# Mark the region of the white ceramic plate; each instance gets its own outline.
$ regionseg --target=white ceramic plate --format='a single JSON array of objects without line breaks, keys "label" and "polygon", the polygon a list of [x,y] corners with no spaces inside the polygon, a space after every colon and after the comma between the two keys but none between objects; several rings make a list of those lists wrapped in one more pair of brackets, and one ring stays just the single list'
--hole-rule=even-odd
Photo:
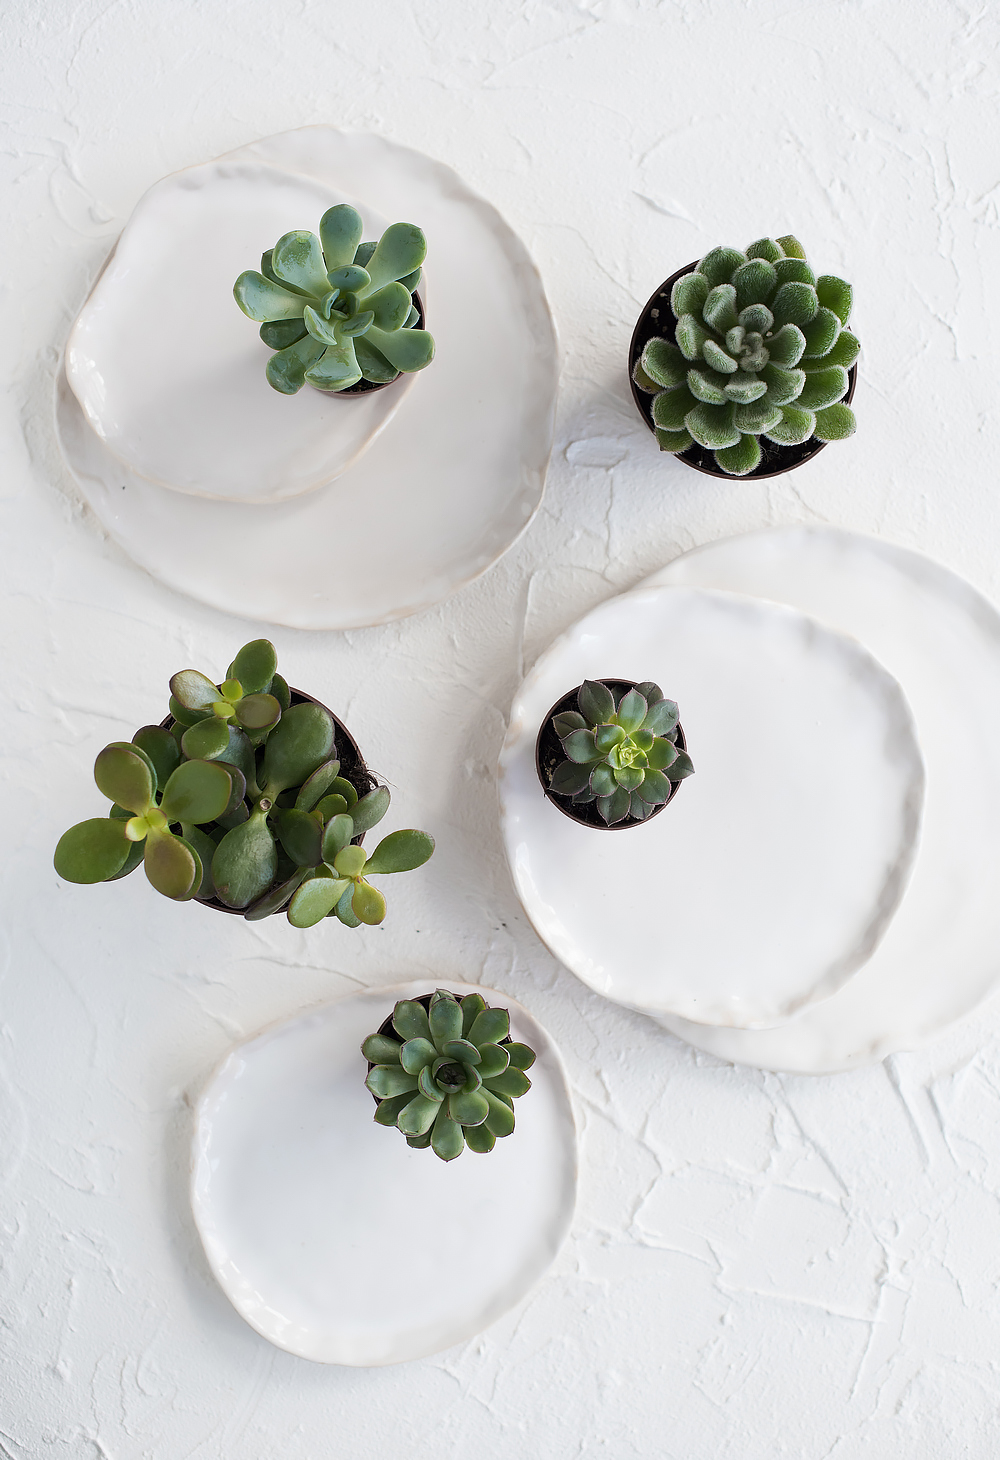
[{"label": "white ceramic plate", "polygon": [[926,769],[926,793],[921,848],[907,893],[885,937],[869,962],[838,993],[779,1028],[766,1031],[722,1030],[669,1017],[663,1023],[693,1044],[722,1058],[770,1069],[822,1074],[875,1062],[894,1052],[916,1048],[969,1012],[1000,986],[1000,764],[996,750],[996,728],[1000,723],[1000,616],[992,605],[958,575],[914,552],[845,532],[822,528],[783,528],[720,541],[686,554],[648,581],[729,589],[790,605],[862,640],[900,682],[915,716]]},{"label": "white ceramic plate", "polygon": [[547,1269],[570,1228],[576,1189],[576,1134],[565,1076],[556,1048],[530,1014],[506,995],[446,980],[454,993],[482,992],[488,1003],[510,1009],[512,1034],[536,1050],[531,1090],[516,1102],[516,1129],[485,1157],[467,1150],[447,1164],[428,1150],[411,1150],[397,1130],[376,1125],[360,1043],[391,1014],[395,1000],[434,992],[430,980],[351,994],[282,1023],[235,1047],[213,1076],[195,1108],[191,1206],[212,1270],[236,1310],[257,1332],[282,1349],[314,1361],[363,1367],[397,1363],[433,1353],[474,1336],[522,1299]]},{"label": "white ceramic plate", "polygon": [[[228,155],[225,163],[259,162],[311,179],[339,195],[359,198],[382,217],[419,223],[428,237],[428,323],[438,345],[435,361],[416,377],[391,424],[352,466],[329,485],[268,507],[190,497],[156,486],[121,462],[91,428],[62,373],[57,386],[57,431],[69,467],[100,522],[133,559],[161,581],[205,603],[252,619],[302,628],[349,628],[391,621],[438,602],[487,569],[521,533],[539,505],[551,445],[558,371],[554,328],[537,271],[523,246],[495,210],[445,166],[381,138],[315,126],[269,138]],[[295,409],[300,397],[277,400],[275,404]],[[351,404],[320,400],[331,411]]]},{"label": "white ceramic plate", "polygon": [[[733,594],[661,586],[624,594],[589,613],[543,654],[515,698],[501,759],[499,787],[504,838],[518,893],[536,929],[557,956],[596,991],[636,1008],[740,1027],[770,1026],[835,990],[872,954],[899,901],[913,860],[923,792],[923,769],[909,710],[896,682],[861,646],[790,609]],[[605,676],[655,681],[677,703],[695,770],[663,812],[639,826],[614,831],[574,823],[543,795],[533,763],[536,733],[550,707],[583,680]]]},{"label": "white ceramic plate", "polygon": [[[257,504],[277,502],[332,481],[351,465],[393,416],[414,376],[404,376],[382,391],[342,399],[305,387],[290,398],[271,389],[264,370],[271,353],[235,302],[232,285],[243,270],[259,268],[259,255],[293,227],[316,231],[323,211],[346,198],[320,183],[255,162],[216,162],[185,170],[159,181],[140,200],[68,337],[65,360],[67,380],[94,431],[125,466],[156,484],[197,496]],[[387,221],[355,203],[365,220],[365,238],[378,239]]]}]

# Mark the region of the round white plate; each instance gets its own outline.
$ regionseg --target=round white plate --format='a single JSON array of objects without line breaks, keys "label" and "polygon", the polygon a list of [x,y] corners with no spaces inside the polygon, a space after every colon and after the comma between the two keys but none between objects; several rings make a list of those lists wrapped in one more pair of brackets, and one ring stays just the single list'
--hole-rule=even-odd
[{"label": "round white plate", "polygon": [[[872,954],[899,901],[913,860],[923,794],[923,767],[908,706],[895,681],[859,644],[790,609],[733,594],[661,586],[623,594],[586,615],[542,656],[515,698],[501,759],[499,785],[504,838],[518,893],[536,929],[555,955],[595,990],[635,1008],[741,1027],[770,1026],[835,990]],[[551,705],[584,679],[606,677],[656,680],[666,696],[677,701],[695,771],[662,814],[630,829],[601,830],[574,823],[544,796],[533,764],[536,733]]]},{"label": "round white plate", "polygon": [[[125,467],[157,484],[196,496],[251,503],[273,503],[331,482],[351,465],[392,418],[414,376],[404,376],[384,390],[342,399],[305,387],[291,398],[272,390],[264,374],[270,352],[233,298],[233,283],[244,270],[258,268],[262,251],[295,226],[315,232],[325,209],[346,199],[320,183],[255,162],[217,162],[187,169],[155,183],[139,202],[70,333],[65,354],[66,378],[93,429]],[[357,204],[366,222],[365,238],[377,239],[388,224]]]},{"label": "round white plate", "polygon": [[506,995],[447,980],[444,986],[461,995],[476,992],[510,1011],[512,1035],[536,1050],[531,1090],[515,1103],[516,1129],[485,1157],[467,1150],[446,1164],[429,1149],[412,1151],[399,1131],[374,1124],[374,1102],[364,1084],[367,1068],[359,1046],[391,1013],[396,1000],[434,992],[430,980],[354,993],[282,1023],[235,1047],[215,1072],[196,1106],[191,1197],[194,1216],[213,1272],[236,1310],[257,1332],[282,1349],[313,1361],[358,1366],[384,1365],[418,1358],[467,1340],[521,1300],[550,1265],[570,1227],[576,1190],[576,1134],[564,1069],[552,1043],[530,1014]]},{"label": "round white plate", "polygon": [[1000,982],[1000,763],[996,751],[996,728],[1000,723],[1000,613],[956,574],[915,552],[838,530],[805,527],[768,530],[714,543],[682,556],[648,581],[655,584],[698,585],[749,593],[794,607],[839,630],[862,639],[900,683],[914,713],[926,769],[926,790],[921,847],[907,892],[886,936],[868,963],[838,993],[777,1029],[764,1031],[721,1030],[669,1017],[662,1022],[693,1044],[726,1060],[779,1070],[821,1074],[875,1062],[896,1051],[917,1048],[996,991]]},{"label": "round white plate", "polygon": [[[437,603],[488,568],[520,535],[540,503],[552,437],[558,370],[554,329],[538,273],[523,246],[496,211],[446,167],[404,147],[370,135],[346,135],[324,125],[281,134],[228,154],[224,163],[259,162],[310,179],[339,196],[357,197],[383,218],[415,222],[427,235],[431,293],[426,320],[438,346],[435,361],[417,376],[388,429],[334,482],[268,507],[184,495],[155,485],[122,463],[94,433],[62,373],[57,384],[56,419],[62,451],[86,499],[105,528],[135,561],[166,584],[214,607],[252,619],[302,628],[350,628],[390,621]],[[350,409],[352,402],[319,400],[317,408]],[[279,399],[274,404],[295,411],[301,396]],[[264,246],[248,240],[249,268]],[[240,318],[255,339],[253,324]]]}]

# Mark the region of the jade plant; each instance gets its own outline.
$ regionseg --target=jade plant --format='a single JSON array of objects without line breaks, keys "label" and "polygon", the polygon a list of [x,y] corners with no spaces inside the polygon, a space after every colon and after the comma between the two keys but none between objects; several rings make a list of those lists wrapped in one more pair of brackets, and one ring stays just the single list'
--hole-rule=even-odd
[{"label": "jade plant", "polygon": [[343,203],[329,209],[320,220],[319,236],[304,230],[288,232],[262,256],[260,271],[245,271],[237,280],[233,292],[241,311],[260,325],[260,338],[275,352],[266,365],[267,382],[280,393],[294,394],[306,383],[326,392],[342,392],[365,381],[372,385],[387,385],[401,373],[423,370],[435,356],[432,334],[417,327],[419,312],[411,297],[419,282],[427,245],[421,229],[407,223],[392,224],[376,243],[362,241],[362,218],[352,206]]},{"label": "jade plant", "polygon": [[632,375],[639,388],[653,394],[652,417],[661,450],[682,453],[696,444],[712,451],[718,468],[740,477],[754,470],[762,460],[760,437],[779,446],[798,446],[813,437],[822,442],[840,441],[854,433],[856,422],[852,410],[842,399],[848,388],[848,371],[859,353],[859,341],[846,328],[852,306],[853,286],[835,275],[815,275],[798,240],[790,235],[777,239],[763,238],[742,249],[715,247],[671,288],[671,308],[677,320],[672,340],[657,336],[648,341]]},{"label": "jade plant", "polygon": [[613,825],[629,817],[642,822],[670,797],[673,783],[692,775],[695,769],[689,755],[677,746],[678,706],[650,681],[616,695],[604,682],[587,680],[577,694],[578,709],[556,713],[551,722],[567,758],[555,767],[549,788],[556,795],[568,797],[575,806],[595,802],[605,824]]},{"label": "jade plant", "polygon": [[378,1102],[374,1119],[381,1125],[398,1127],[412,1148],[431,1148],[444,1162],[457,1158],[466,1146],[476,1153],[489,1153],[498,1139],[510,1135],[515,1125],[513,1100],[525,1094],[532,1084],[524,1072],[532,1066],[536,1054],[525,1044],[510,1041],[508,1011],[487,1005],[481,994],[469,994],[461,999],[440,988],[427,1001],[401,1000],[396,1003],[391,1022],[393,1033],[381,1032],[369,1036],[360,1048],[372,1067],[365,1083]]},{"label": "jade plant", "polygon": [[391,802],[388,788],[374,784],[363,765],[353,781],[341,773],[334,718],[324,706],[301,698],[298,703],[278,670],[273,644],[259,639],[241,649],[220,685],[196,670],[183,670],[171,677],[168,724],[143,726],[129,742],[116,742],[102,749],[95,763],[95,783],[113,804],[107,816],[83,821],[62,835],[53,860],[60,877],[78,883],[113,881],[130,874],[142,861],[148,879],[161,894],[177,901],[216,901],[253,921],[283,910],[294,927],[308,927],[331,915],[349,927],[380,923],[387,913],[383,895],[367,878],[414,869],[429,859],[435,844],[428,834],[410,828],[389,834],[369,854],[356,842],[382,820]]}]

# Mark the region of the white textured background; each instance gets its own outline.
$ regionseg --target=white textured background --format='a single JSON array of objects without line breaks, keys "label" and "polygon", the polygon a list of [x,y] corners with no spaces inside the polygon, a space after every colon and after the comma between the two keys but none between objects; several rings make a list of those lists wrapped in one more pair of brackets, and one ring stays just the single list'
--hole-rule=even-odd
[{"label": "white textured background", "polygon": [[[10,0],[0,34],[2,375],[3,921],[0,975],[0,1458],[323,1460],[349,1456],[728,1460],[995,1457],[1000,1441],[1000,1009],[990,1008],[929,1050],[835,1079],[784,1078],[718,1065],[587,992],[544,951],[519,912],[501,856],[492,777],[507,706],[524,667],[578,614],[697,542],[771,523],[828,521],[927,550],[1000,597],[998,459],[1000,171],[996,11],[976,0],[686,0],[416,1]],[[188,662],[220,672],[256,628],[175,597],[126,562],[80,505],[52,443],[51,386],[65,333],[96,269],[140,193],[160,175],[268,133],[315,121],[378,131],[449,163],[503,211],[539,262],[560,328],[565,371],[546,503],[521,542],[485,577],[436,610],[390,628],[345,634],[274,632],[284,671],[346,715],[370,760],[395,785],[394,824],[428,826],[440,848],[430,867],[396,885],[383,930],[293,932],[282,919],[250,926],[157,898],[141,879],[92,890],[60,884],[50,866],[56,836],[101,806],[89,772],[97,748],[159,715],[168,673]],[[273,1350],[238,1319],[211,1280],[185,1202],[190,1100],[233,1037],[355,985],[423,975],[508,988],[550,1027],[569,1063],[582,1131],[583,1173],[574,1235],[538,1292],[476,1342],[426,1361],[380,1372],[324,1369]],[[657,282],[711,245],[793,230],[817,264],[854,280],[862,351],[856,437],[772,485],[714,481],[660,458],[630,404],[622,361],[633,319]]]}]

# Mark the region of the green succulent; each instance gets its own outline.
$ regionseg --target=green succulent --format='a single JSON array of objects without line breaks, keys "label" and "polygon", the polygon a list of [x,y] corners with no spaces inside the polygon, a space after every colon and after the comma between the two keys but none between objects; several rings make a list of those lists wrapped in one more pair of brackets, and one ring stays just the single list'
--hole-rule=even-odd
[{"label": "green succulent", "polygon": [[101,751],[94,766],[97,786],[113,803],[109,816],[82,822],[62,835],[53,860],[60,877],[77,884],[116,880],[143,864],[155,889],[175,900],[217,900],[253,921],[285,909],[292,926],[308,927],[331,915],[350,928],[383,921],[386,901],[367,877],[411,870],[426,862],[434,850],[433,837],[410,828],[387,835],[370,856],[354,842],[382,820],[391,802],[388,788],[379,785],[360,795],[335,754],[335,722],[327,709],[313,702],[291,703],[291,690],[277,671],[275,650],[267,640],[256,640],[241,649],[220,686],[196,670],[182,670],[170,679],[170,726],[147,725],[135,733],[132,743],[114,743]]},{"label": "green succulent", "polygon": [[690,756],[677,746],[678,707],[651,681],[617,695],[603,682],[587,680],[577,694],[578,711],[563,711],[553,716],[552,724],[567,758],[554,769],[549,790],[579,805],[595,802],[602,819],[611,826],[629,817],[642,822],[669,798],[673,784],[695,772]]},{"label": "green succulent", "polygon": [[420,280],[427,245],[421,229],[406,223],[392,224],[376,243],[362,242],[362,220],[355,208],[343,203],[329,209],[320,221],[319,236],[303,230],[286,233],[261,259],[261,271],[246,271],[237,279],[233,293],[242,312],[261,325],[260,337],[274,352],[265,369],[269,384],[280,393],[294,394],[306,383],[326,392],[341,392],[363,380],[379,385],[427,367],[435,355],[432,334],[416,327],[420,315],[411,297]]},{"label": "green succulent", "polygon": [[369,1036],[360,1048],[372,1067],[365,1083],[378,1100],[375,1122],[400,1129],[412,1148],[431,1147],[441,1160],[449,1161],[459,1156],[466,1145],[478,1154],[492,1151],[497,1139],[510,1135],[515,1125],[513,1100],[525,1094],[532,1084],[524,1072],[534,1064],[535,1054],[527,1045],[509,1041],[509,1012],[488,1006],[479,993],[459,999],[439,988],[428,1001],[400,1000],[395,1006],[391,1024],[398,1038],[382,1032]]},{"label": "green succulent", "polygon": [[677,454],[696,444],[713,451],[716,464],[729,475],[744,476],[761,462],[760,436],[780,446],[798,446],[813,437],[825,443],[845,439],[857,428],[853,411],[842,399],[848,388],[848,371],[859,353],[859,341],[846,330],[853,299],[852,285],[834,275],[815,276],[798,241],[790,235],[778,239],[762,238],[743,251],[728,247],[715,248],[673,285],[670,304],[676,319],[674,339],[650,338],[632,375],[639,388],[653,395],[652,416],[660,449]]}]

